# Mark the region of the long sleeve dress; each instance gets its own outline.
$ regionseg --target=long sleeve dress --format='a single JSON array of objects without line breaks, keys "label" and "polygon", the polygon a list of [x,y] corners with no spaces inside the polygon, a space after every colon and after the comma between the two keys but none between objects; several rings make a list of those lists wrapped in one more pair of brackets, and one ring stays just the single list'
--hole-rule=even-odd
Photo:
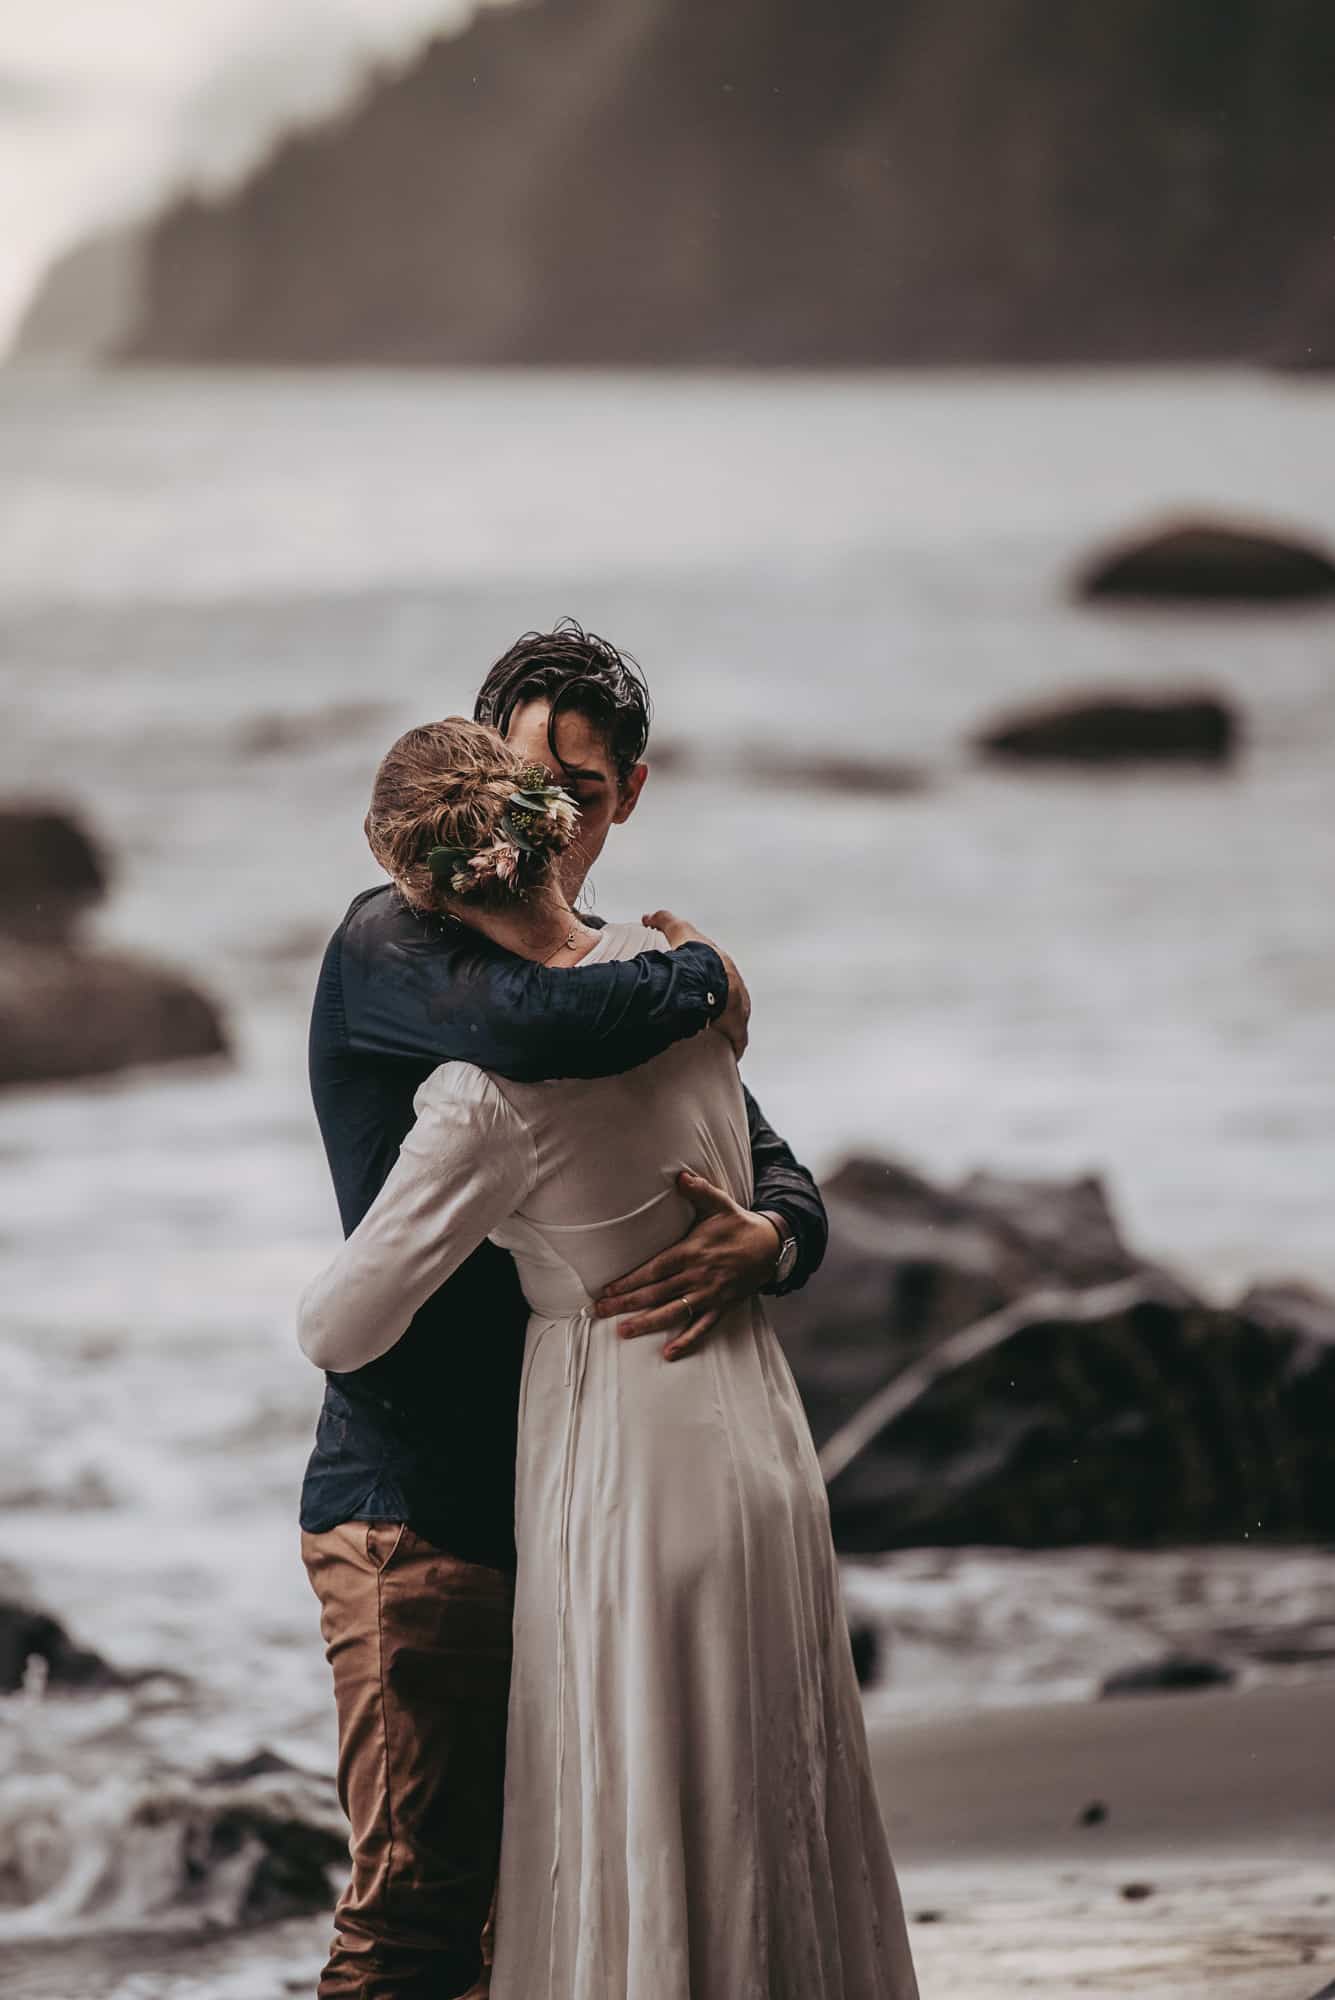
[{"label": "long sleeve dress", "polygon": [[[499,1082],[469,1064],[445,1065],[417,1093],[417,1121],[376,1203],[301,1303],[301,1344],[323,1367],[356,1368],[388,1349],[441,1280],[487,1236],[514,1254],[530,1309],[521,1398],[516,1505],[518,1573],[493,2000],[914,2000],[917,1992],[897,1886],[876,1801],[820,1471],[792,1375],[757,1299],[733,1309],[701,1353],[668,1365],[656,1340],[622,1341],[592,1306],[605,1284],[679,1238],[693,1219],[674,1182],[686,1165],[750,1203],[751,1169],[746,1113],[735,1063],[724,1037],[706,1032],[620,1077],[541,1084]],[[662,947],[657,933],[613,924],[586,960]]]}]

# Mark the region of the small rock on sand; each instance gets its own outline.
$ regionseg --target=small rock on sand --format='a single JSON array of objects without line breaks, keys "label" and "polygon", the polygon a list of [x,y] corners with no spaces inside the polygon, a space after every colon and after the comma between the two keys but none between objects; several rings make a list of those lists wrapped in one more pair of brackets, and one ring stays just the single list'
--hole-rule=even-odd
[{"label": "small rock on sand", "polygon": [[1218,1661],[1184,1655],[1170,1655],[1161,1660],[1143,1663],[1114,1672],[1103,1681],[1100,1692],[1103,1697],[1190,1691],[1231,1685],[1237,1679],[1234,1670]]}]

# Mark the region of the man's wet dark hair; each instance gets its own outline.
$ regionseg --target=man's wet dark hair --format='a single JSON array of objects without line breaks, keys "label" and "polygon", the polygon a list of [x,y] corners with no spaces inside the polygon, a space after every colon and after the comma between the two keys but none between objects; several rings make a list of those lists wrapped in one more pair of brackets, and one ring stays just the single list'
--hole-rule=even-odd
[{"label": "man's wet dark hair", "polygon": [[586,716],[604,735],[621,783],[625,783],[647,747],[652,711],[647,683],[638,662],[598,635],[584,630],[576,620],[566,617],[547,633],[527,632],[490,669],[477,698],[473,717],[506,735],[516,708],[532,700],[545,698],[552,705],[547,734],[554,772],[562,768],[556,745],[556,723],[566,709]]}]

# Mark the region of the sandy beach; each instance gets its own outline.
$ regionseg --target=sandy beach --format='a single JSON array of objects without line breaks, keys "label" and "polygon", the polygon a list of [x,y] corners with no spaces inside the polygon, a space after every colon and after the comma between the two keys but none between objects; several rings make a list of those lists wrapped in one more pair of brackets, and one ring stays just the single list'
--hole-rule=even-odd
[{"label": "sandy beach", "polygon": [[1312,1687],[1161,1696],[990,1713],[874,1729],[877,1768],[909,1913],[924,2000],[1000,2000],[1014,1992],[1182,2000],[1236,1994],[1251,2000],[1313,2000],[1335,1977],[1335,1689]]},{"label": "sandy beach", "polygon": [[[1011,1994],[1145,2000],[1316,2000],[1335,1985],[1335,1687],[1248,1690],[1011,1709],[872,1726],[874,1756],[911,1924],[923,2000],[1007,2000]],[[328,1921],[321,1917],[228,1937],[106,1936],[0,1950],[0,1988],[14,2000],[276,2000],[313,1992]]]}]

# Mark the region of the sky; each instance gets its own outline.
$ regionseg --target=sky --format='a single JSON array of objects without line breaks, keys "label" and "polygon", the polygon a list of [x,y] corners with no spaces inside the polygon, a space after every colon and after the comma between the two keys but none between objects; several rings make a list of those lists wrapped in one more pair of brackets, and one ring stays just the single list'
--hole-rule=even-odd
[{"label": "sky", "polygon": [[150,209],[184,181],[218,186],[245,171],[287,123],[324,114],[346,99],[369,61],[402,62],[434,29],[458,27],[475,9],[475,0],[0,0],[0,352],[6,346],[42,274],[54,257],[95,227]]}]

